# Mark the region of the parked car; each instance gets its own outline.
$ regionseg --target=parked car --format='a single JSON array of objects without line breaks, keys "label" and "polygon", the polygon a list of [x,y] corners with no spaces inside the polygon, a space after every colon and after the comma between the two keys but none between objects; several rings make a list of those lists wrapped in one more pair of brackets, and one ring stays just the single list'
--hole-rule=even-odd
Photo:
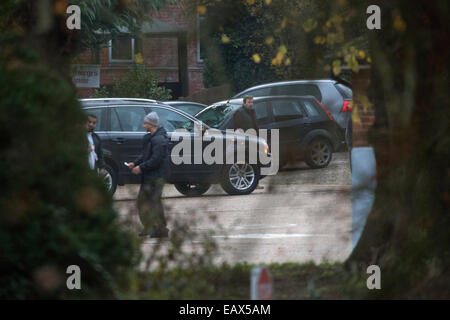
[{"label": "parked car", "polygon": [[[117,185],[132,184],[140,184],[140,176],[134,175],[124,163],[133,161],[141,152],[142,138],[146,133],[142,125],[144,116],[154,110],[160,118],[160,125],[166,129],[170,138],[176,129],[186,129],[192,143],[200,142],[202,150],[210,144],[202,139],[210,127],[189,114],[163,103],[152,100],[138,99],[109,99],[81,99],[80,102],[84,111],[95,115],[98,120],[96,132],[102,140],[107,174],[109,178],[109,189],[111,193],[115,192]],[[207,164],[202,160],[202,164],[185,164],[175,165],[171,160],[168,179],[168,183],[174,184],[178,191],[186,195],[200,195],[207,191],[212,183],[220,183],[226,192],[230,194],[249,194],[256,188],[259,180],[264,177],[260,173],[260,165],[247,163],[239,164]],[[263,152],[268,153],[268,146],[264,139],[255,137],[255,141]],[[236,181],[234,173],[243,171],[250,173],[247,180]],[[173,141],[169,141],[169,151],[177,144]],[[194,130],[195,125],[202,130]],[[193,159],[194,153],[189,156]],[[225,135],[223,139],[228,139]]]},{"label": "parked car", "polygon": [[246,95],[250,95],[255,97],[288,95],[295,96],[313,96],[330,112],[340,128],[341,138],[341,144],[345,145],[345,131],[349,117],[351,116],[352,104],[352,89],[346,85],[335,80],[299,80],[293,81],[278,82],[260,85],[249,88],[233,96],[232,99],[242,98]]},{"label": "parked car", "polygon": [[208,106],[206,105],[194,102],[182,101],[166,101],[168,102],[163,102],[175,108],[183,111],[193,116],[198,113],[206,107]]},{"label": "parked car", "polygon": [[[327,166],[332,158],[332,154],[340,145],[340,130],[329,111],[313,96],[304,96],[300,97],[292,96],[274,96],[270,97],[254,97],[254,106],[257,123],[260,129],[279,129],[279,139],[280,167],[290,160],[304,160],[311,168],[322,168]],[[196,115],[196,118],[211,127],[223,130],[234,128],[233,116],[237,109],[242,106],[243,99],[234,99],[227,102],[221,102],[213,104]],[[269,149],[271,146],[271,139],[268,137]]]}]

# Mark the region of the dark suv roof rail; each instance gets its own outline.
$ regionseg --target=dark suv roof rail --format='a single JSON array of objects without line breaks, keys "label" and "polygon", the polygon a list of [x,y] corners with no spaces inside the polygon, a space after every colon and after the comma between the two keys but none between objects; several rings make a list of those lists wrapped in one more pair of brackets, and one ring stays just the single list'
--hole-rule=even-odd
[{"label": "dark suv roof rail", "polygon": [[143,102],[148,102],[155,103],[159,102],[159,101],[151,99],[137,98],[87,98],[85,99],[79,99],[79,101],[84,102],[89,102],[91,101],[96,102],[100,102],[119,101],[124,101]]}]

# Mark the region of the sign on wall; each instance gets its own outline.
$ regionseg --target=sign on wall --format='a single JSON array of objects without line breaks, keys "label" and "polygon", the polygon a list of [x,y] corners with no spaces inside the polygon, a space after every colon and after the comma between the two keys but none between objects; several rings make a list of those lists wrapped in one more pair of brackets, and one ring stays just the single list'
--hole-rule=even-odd
[{"label": "sign on wall", "polygon": [[77,88],[100,88],[100,65],[73,65],[74,69],[74,75],[71,79]]}]

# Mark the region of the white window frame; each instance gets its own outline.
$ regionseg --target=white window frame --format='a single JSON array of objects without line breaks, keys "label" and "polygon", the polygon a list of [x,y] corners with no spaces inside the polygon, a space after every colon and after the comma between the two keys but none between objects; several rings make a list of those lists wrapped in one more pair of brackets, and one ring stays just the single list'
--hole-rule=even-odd
[{"label": "white window frame", "polygon": [[201,42],[200,37],[200,20],[202,19],[206,19],[206,17],[202,17],[198,12],[197,14],[197,23],[196,27],[197,39],[197,62],[199,63],[203,63],[204,61],[205,60],[201,59],[201,55],[200,48],[201,48],[200,43]]},{"label": "white window frame", "polygon": [[112,56],[112,40],[113,39],[109,40],[109,62],[115,63],[116,62],[134,62],[135,52],[135,39],[133,38],[131,38],[131,59],[113,59]]}]

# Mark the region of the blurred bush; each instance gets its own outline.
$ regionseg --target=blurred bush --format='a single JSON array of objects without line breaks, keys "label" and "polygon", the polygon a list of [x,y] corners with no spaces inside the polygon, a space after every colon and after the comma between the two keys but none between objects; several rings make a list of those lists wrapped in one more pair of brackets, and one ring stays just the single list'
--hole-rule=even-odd
[{"label": "blurred bush", "polygon": [[[0,299],[81,298],[117,298],[132,297],[133,288],[137,286],[135,268],[140,259],[139,247],[131,235],[119,226],[117,213],[112,209],[112,200],[99,177],[88,168],[84,126],[86,119],[76,99],[69,79],[51,70],[27,47],[21,47],[17,43],[3,41],[0,45],[0,156],[0,290]],[[78,265],[81,269],[81,290],[67,290],[66,281],[69,276],[66,272],[68,265]]]}]

